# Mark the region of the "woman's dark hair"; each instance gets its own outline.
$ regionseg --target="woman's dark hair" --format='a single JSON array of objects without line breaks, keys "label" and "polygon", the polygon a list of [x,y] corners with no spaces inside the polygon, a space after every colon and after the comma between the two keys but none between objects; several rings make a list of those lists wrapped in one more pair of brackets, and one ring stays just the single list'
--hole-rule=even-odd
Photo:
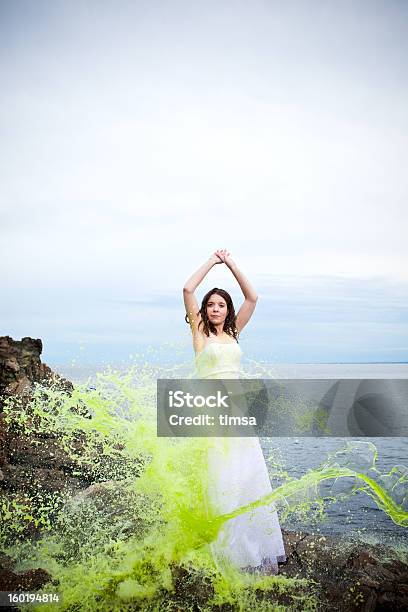
[{"label": "woman's dark hair", "polygon": [[[236,327],[236,318],[235,311],[232,299],[229,293],[223,289],[217,288],[215,287],[205,295],[202,301],[201,307],[197,315],[201,313],[201,320],[198,327],[203,323],[203,330],[208,338],[210,331],[215,334],[216,333],[216,329],[214,325],[209,319],[207,313],[207,304],[212,294],[220,295],[226,301],[227,307],[227,316],[224,322],[223,331],[234,338],[238,343],[238,331]],[[185,321],[189,324],[188,316],[186,313],[185,317]]]}]

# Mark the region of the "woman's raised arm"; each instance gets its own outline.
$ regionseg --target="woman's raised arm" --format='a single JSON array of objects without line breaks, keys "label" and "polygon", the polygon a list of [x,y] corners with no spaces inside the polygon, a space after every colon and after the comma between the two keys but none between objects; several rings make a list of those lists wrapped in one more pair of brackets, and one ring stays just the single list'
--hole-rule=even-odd
[{"label": "woman's raised arm", "polygon": [[236,318],[236,326],[239,333],[250,319],[255,309],[258,298],[258,296],[255,290],[249,281],[230,256],[229,252],[224,250],[223,255],[223,261],[231,271],[236,279],[241,289],[245,299],[238,312]]},{"label": "woman's raised arm", "polygon": [[216,264],[222,264],[223,260],[217,254],[217,250],[186,282],[183,288],[183,292],[188,292],[193,293],[197,287],[202,281],[212,267]]},{"label": "woman's raised arm", "polygon": [[186,282],[183,288],[183,297],[188,319],[193,333],[198,330],[198,324],[201,318],[198,314],[199,308],[194,292],[197,287],[202,281],[212,267],[217,264],[222,264],[223,260],[221,255],[221,251],[217,250],[210,257]]}]

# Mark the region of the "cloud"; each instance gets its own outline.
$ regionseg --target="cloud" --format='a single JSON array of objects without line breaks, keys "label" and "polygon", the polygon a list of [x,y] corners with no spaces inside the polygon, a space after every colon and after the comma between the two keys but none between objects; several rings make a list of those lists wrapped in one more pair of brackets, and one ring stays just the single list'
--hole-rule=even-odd
[{"label": "cloud", "polygon": [[[151,308],[166,334],[165,311],[179,308],[182,283],[218,248],[227,248],[261,295],[259,318],[265,323],[272,308],[278,325],[288,313],[324,323],[326,318],[346,316],[357,321],[364,312],[371,322],[382,316],[394,324],[403,319],[408,249],[406,238],[408,183],[405,158],[407,147],[407,7],[402,3],[383,5],[276,3],[240,3],[232,7],[209,2],[203,7],[181,2],[175,5],[123,2],[119,12],[106,2],[94,10],[88,4],[44,3],[34,11],[28,2],[23,11],[4,1],[1,6],[0,39],[2,79],[0,129],[0,256],[7,264],[2,276],[3,304],[15,304],[16,314],[6,319],[11,329],[19,330],[21,308],[35,327],[38,322],[27,303],[17,305],[19,290],[29,289],[30,304],[38,304],[49,294],[55,309],[65,310],[64,294],[79,299],[65,320],[87,326],[91,315],[83,312],[85,294],[92,304],[101,304],[101,322],[121,311],[122,321],[141,334]],[[235,280],[227,270],[212,270],[201,286],[203,292],[218,284],[234,292]],[[131,308],[139,311],[140,323],[131,317]],[[50,330],[45,319],[39,329]]]}]

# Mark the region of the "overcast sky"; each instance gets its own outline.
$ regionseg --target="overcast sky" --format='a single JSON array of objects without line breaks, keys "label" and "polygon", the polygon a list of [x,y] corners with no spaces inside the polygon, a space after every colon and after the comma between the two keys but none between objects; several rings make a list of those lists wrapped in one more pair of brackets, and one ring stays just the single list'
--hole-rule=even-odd
[{"label": "overcast sky", "polygon": [[[186,279],[218,248],[227,248],[261,296],[255,314],[242,336],[243,352],[279,361],[408,361],[407,300],[408,296],[407,235],[408,3],[395,1],[204,2],[42,1],[0,0],[0,141],[1,335],[42,337],[46,362],[67,362],[82,351],[91,360],[126,357],[141,345],[173,342],[190,347],[189,329],[185,323],[181,289]],[[220,284],[232,293],[237,310],[243,299],[228,269],[218,265],[197,291],[199,302],[207,289]]]}]

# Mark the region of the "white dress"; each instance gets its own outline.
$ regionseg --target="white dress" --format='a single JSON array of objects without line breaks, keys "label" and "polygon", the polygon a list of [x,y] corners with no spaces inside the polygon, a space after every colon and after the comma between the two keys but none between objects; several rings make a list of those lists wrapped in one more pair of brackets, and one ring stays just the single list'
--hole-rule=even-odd
[{"label": "white dress", "polygon": [[[225,438],[212,438],[208,453],[208,502],[217,514],[224,514],[255,501],[272,491],[264,456],[257,437],[229,437]],[[272,503],[237,516],[225,522],[211,548],[214,560],[221,566],[229,562],[235,567],[250,572],[265,574],[278,574],[278,562],[286,561],[285,549],[276,508]],[[220,379],[240,378],[240,366],[242,351],[237,342],[222,343],[214,340],[208,340],[204,350],[196,354],[196,367],[195,378]]]}]

